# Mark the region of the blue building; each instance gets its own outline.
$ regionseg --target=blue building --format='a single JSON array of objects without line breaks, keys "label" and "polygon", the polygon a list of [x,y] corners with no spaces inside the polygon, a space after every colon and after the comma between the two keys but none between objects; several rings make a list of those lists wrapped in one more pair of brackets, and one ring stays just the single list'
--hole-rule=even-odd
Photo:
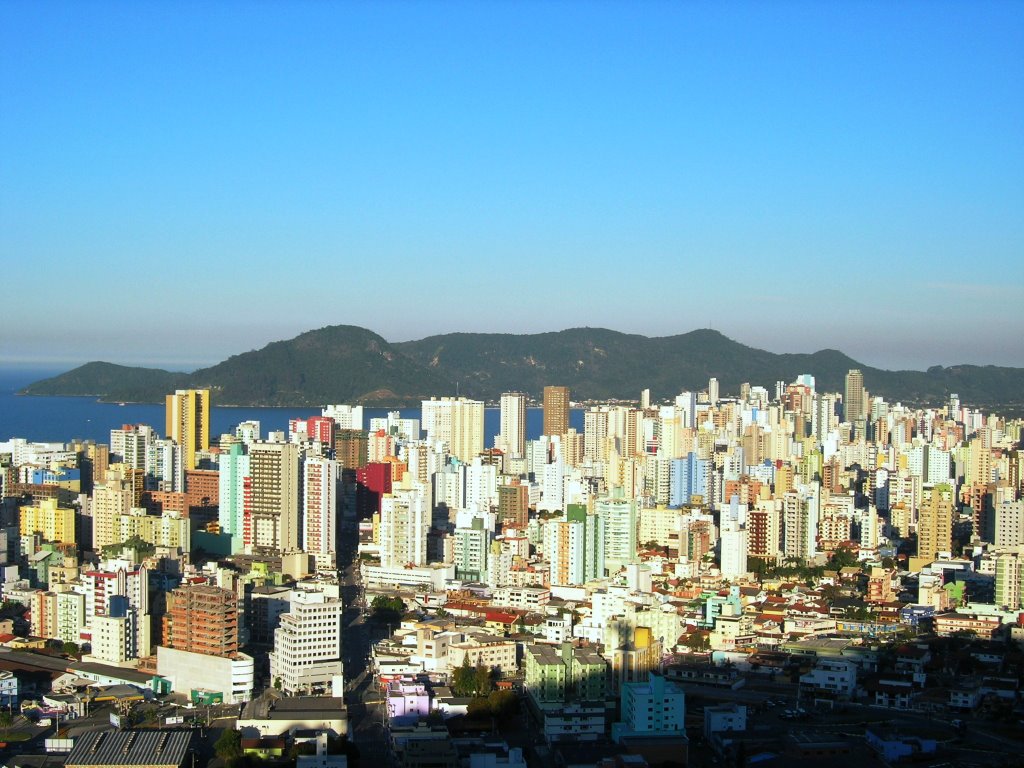
[{"label": "blue building", "polygon": [[670,506],[680,507],[689,503],[691,496],[696,495],[702,495],[708,500],[709,481],[711,472],[711,461],[706,459],[699,459],[695,453],[691,452],[685,458],[675,459],[671,462],[670,482]]}]

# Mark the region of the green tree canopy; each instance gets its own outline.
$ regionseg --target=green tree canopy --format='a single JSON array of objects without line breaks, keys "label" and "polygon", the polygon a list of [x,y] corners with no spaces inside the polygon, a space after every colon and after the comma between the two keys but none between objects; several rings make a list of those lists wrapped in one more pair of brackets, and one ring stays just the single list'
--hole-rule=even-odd
[{"label": "green tree canopy", "polygon": [[406,607],[403,601],[396,597],[390,597],[383,595],[378,595],[371,601],[371,616],[373,620],[382,623],[390,624],[399,622],[404,614]]},{"label": "green tree canopy", "polygon": [[242,756],[241,741],[241,735],[239,731],[232,729],[225,729],[218,738],[214,745],[215,753],[223,760],[228,761]]},{"label": "green tree canopy", "polygon": [[464,657],[462,665],[455,670],[452,676],[452,688],[457,696],[486,696],[493,688],[492,670],[481,664],[470,666],[468,657]]}]

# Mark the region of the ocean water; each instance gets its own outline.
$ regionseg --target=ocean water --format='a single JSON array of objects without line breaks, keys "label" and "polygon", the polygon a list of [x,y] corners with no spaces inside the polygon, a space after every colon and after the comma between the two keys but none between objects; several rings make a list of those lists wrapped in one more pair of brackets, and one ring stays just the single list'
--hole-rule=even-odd
[{"label": "ocean water", "polygon": [[[103,403],[88,397],[49,397],[19,396],[15,392],[31,383],[58,374],[61,370],[0,368],[0,441],[18,438],[40,442],[67,442],[73,439],[91,439],[99,443],[109,443],[110,431],[126,424],[147,424],[162,434],[165,420],[164,404],[129,404]],[[251,420],[259,420],[263,436],[274,430],[286,431],[289,419],[320,415],[320,408],[273,408],[217,407],[215,401],[211,410],[211,437],[233,432],[238,423]],[[485,412],[485,445],[491,447],[500,427],[500,414],[498,408],[487,408]],[[527,439],[536,439],[542,432],[542,408],[529,408],[527,412]],[[369,419],[387,416],[388,409],[368,408],[364,410],[365,427],[369,425]],[[583,411],[575,408],[570,415],[570,422],[579,432],[583,431]],[[403,418],[420,418],[420,408],[399,409]]]}]

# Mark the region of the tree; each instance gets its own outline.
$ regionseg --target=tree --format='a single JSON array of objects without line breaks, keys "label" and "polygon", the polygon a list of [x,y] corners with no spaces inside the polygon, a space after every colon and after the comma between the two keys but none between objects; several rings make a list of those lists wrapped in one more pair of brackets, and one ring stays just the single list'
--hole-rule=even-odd
[{"label": "tree", "polygon": [[698,631],[687,635],[684,642],[688,649],[694,652],[705,652],[710,649],[710,640],[707,632]]},{"label": "tree", "polygon": [[403,601],[396,597],[390,597],[383,595],[377,595],[371,603],[371,618],[375,621],[384,624],[398,623],[405,612],[406,607]]},{"label": "tree", "polygon": [[13,723],[13,715],[8,711],[0,711],[0,733],[6,738],[8,730],[9,730]]},{"label": "tree", "polygon": [[218,738],[214,745],[215,752],[217,756],[226,761],[233,760],[242,756],[241,741],[241,735],[239,731],[232,729],[225,729]]},{"label": "tree", "polygon": [[838,547],[832,554],[828,561],[826,568],[837,571],[844,567],[850,567],[858,565],[859,561],[856,554],[846,547]]},{"label": "tree", "polygon": [[492,716],[499,718],[504,718],[514,714],[518,711],[519,698],[515,691],[511,690],[495,690],[490,693],[487,698],[488,703]]},{"label": "tree", "polygon": [[474,697],[469,703],[467,707],[467,713],[470,718],[486,717],[491,715],[491,709],[488,700],[482,697]]},{"label": "tree", "polygon": [[454,670],[452,677],[452,690],[458,696],[469,696],[473,695],[475,688],[475,669],[469,665],[468,657],[464,656],[461,666]]},{"label": "tree", "polygon": [[123,542],[105,546],[101,549],[101,553],[106,557],[115,557],[120,555],[122,551],[126,548],[134,550],[138,557],[146,557],[155,553],[155,545],[142,539],[137,535],[133,535]]},{"label": "tree", "polygon": [[62,648],[63,653],[70,656],[78,656],[80,651],[79,647],[76,643],[69,641],[63,643]]},{"label": "tree", "polygon": [[493,687],[492,672],[490,668],[478,663],[474,671],[474,694],[482,696],[490,693]]}]

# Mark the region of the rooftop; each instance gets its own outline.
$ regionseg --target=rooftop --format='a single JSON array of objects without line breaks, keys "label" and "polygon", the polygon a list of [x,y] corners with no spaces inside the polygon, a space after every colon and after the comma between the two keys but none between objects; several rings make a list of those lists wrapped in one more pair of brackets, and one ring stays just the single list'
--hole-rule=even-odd
[{"label": "rooftop", "polygon": [[162,731],[150,730],[88,732],[78,738],[66,762],[67,768],[78,766],[167,766],[176,768],[184,763],[192,740],[192,732],[185,730]]}]

